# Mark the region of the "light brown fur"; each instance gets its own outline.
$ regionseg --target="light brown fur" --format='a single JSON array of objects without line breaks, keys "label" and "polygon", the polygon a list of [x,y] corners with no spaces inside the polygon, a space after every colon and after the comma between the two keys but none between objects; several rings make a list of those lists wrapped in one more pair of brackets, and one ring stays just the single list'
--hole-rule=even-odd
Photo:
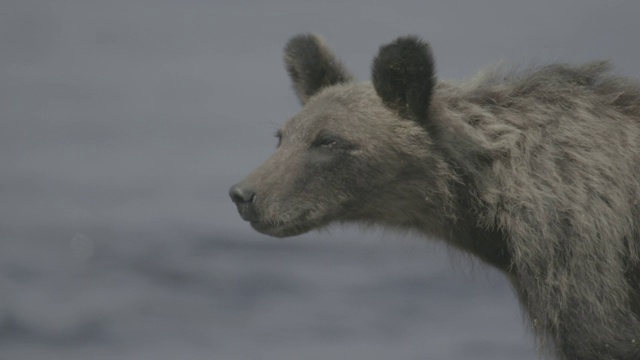
[{"label": "light brown fur", "polygon": [[[275,154],[231,191],[241,213],[259,231],[276,236],[292,236],[335,222],[358,222],[420,231],[429,237],[438,238],[500,269],[511,279],[538,338],[541,349],[551,349],[560,359],[640,359],[640,86],[637,82],[611,75],[607,63],[595,62],[579,66],[559,65],[532,68],[522,71],[491,70],[467,83],[456,84],[439,81],[427,86],[424,82],[433,76],[426,72],[431,58],[427,45],[414,38],[402,38],[382,49],[373,66],[374,83],[353,83],[341,65],[332,69],[330,86],[310,58],[288,56],[288,69],[307,69],[318,81],[292,79],[305,108],[281,128],[282,143]],[[314,48],[333,64],[339,64],[323,44]],[[237,191],[251,189],[253,197],[240,199]],[[314,36],[304,37],[304,48],[314,47]],[[288,44],[288,50],[300,47],[300,37]],[[415,104],[415,97],[429,103],[427,108]]]}]

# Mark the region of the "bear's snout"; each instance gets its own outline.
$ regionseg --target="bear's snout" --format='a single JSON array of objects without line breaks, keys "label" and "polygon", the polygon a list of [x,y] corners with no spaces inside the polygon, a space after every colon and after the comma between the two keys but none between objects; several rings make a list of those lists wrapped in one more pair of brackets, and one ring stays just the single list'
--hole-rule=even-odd
[{"label": "bear's snout", "polygon": [[231,199],[236,205],[239,213],[242,219],[246,221],[253,222],[257,221],[257,217],[254,205],[255,192],[247,187],[240,183],[232,186],[229,191],[229,195]]}]

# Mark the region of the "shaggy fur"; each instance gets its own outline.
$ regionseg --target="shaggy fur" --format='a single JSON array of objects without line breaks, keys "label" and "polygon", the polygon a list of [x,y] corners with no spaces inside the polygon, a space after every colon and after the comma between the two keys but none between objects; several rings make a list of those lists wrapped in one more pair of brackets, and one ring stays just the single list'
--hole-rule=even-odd
[{"label": "shaggy fur", "polygon": [[640,359],[640,84],[611,75],[607,63],[597,62],[579,66],[553,65],[520,71],[489,71],[467,83],[455,84],[434,80],[433,61],[428,45],[413,37],[405,37],[381,48],[372,68],[373,83],[354,83],[317,36],[307,35],[294,38],[287,46],[285,59],[297,94],[306,107],[280,128],[281,143],[274,155],[230,191],[242,216],[258,231],[275,236],[293,236],[335,222],[356,222],[416,230],[472,254],[503,271],[512,282],[535,331],[541,350],[551,350],[560,359]]}]

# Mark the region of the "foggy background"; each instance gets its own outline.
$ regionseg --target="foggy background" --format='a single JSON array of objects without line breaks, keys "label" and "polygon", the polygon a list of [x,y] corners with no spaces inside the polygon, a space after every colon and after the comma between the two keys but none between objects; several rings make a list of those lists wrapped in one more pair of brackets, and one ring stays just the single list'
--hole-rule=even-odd
[{"label": "foggy background", "polygon": [[322,34],[348,68],[361,80],[368,80],[370,63],[379,46],[403,34],[418,34],[432,44],[440,78],[468,78],[483,67],[501,61],[520,64],[611,59],[620,74],[639,77],[640,2],[632,0],[512,1],[374,1],[110,0],[3,0],[0,4],[0,359],[252,360],[327,359],[371,360],[384,359],[536,359],[533,338],[526,328],[511,289],[499,274],[447,251],[441,244],[388,232],[336,227],[290,239],[274,239],[256,233],[239,218],[226,190],[264,160],[275,147],[274,130],[300,109],[282,65],[282,47],[291,36],[304,31]]}]

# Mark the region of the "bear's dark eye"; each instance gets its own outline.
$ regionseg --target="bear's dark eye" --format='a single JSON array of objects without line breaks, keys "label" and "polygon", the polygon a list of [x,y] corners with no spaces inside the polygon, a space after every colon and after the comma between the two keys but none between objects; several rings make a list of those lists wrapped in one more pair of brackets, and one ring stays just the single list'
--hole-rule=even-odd
[{"label": "bear's dark eye", "polygon": [[353,148],[354,146],[350,143],[341,137],[332,133],[324,131],[319,133],[312,145],[313,148],[335,149],[339,149],[348,150]]},{"label": "bear's dark eye", "polygon": [[277,146],[278,148],[281,144],[282,140],[282,134],[281,130],[277,130],[274,136],[278,139]]},{"label": "bear's dark eye", "polygon": [[319,140],[316,144],[316,146],[325,147],[331,147],[336,144],[336,140],[332,138],[326,137],[320,139]]}]

